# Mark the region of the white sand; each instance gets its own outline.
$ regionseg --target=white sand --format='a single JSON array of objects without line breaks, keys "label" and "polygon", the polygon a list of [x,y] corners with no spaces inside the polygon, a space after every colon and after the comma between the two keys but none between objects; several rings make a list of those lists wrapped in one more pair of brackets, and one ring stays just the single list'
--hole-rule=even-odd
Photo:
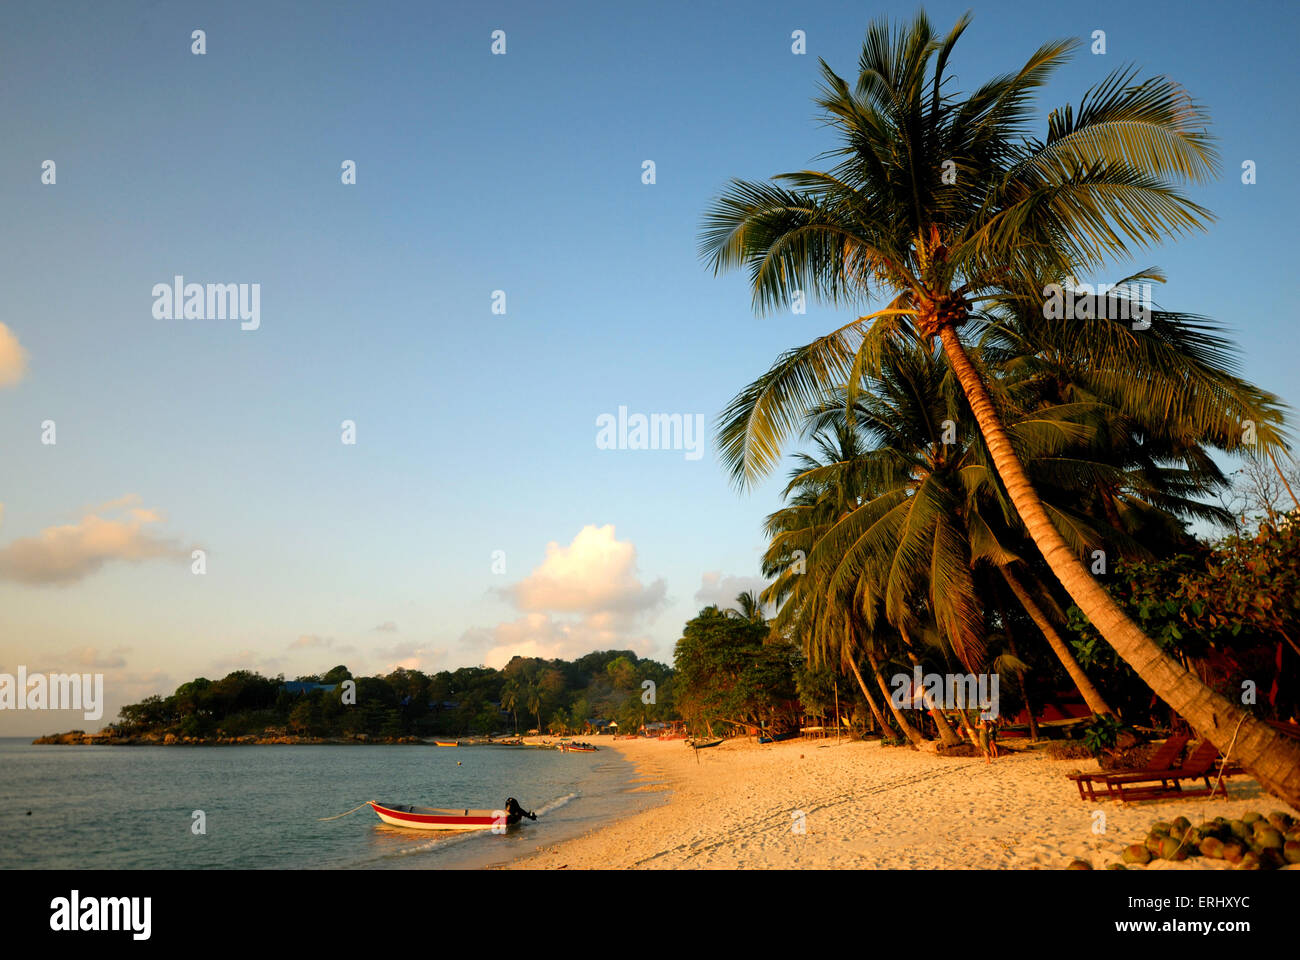
[{"label": "white sand", "polygon": [[[1134,802],[1082,801],[1067,772],[1096,769],[1095,761],[1052,761],[1037,751],[1003,756],[989,765],[977,758],[945,758],[905,748],[885,748],[875,742],[795,741],[762,746],[741,739],[695,753],[679,741],[614,740],[595,738],[601,749],[617,749],[638,767],[631,790],[671,789],[669,804],[609,824],[512,865],[530,869],[591,868],[1063,868],[1077,857],[1099,869],[1118,860],[1125,845],[1142,841],[1153,821],[1184,815],[1194,823],[1217,816],[1236,817],[1249,810],[1298,812],[1266,793],[1248,776],[1227,779],[1229,798]],[[1216,869],[1231,865],[1198,857],[1177,863],[1160,861],[1147,869]]]}]

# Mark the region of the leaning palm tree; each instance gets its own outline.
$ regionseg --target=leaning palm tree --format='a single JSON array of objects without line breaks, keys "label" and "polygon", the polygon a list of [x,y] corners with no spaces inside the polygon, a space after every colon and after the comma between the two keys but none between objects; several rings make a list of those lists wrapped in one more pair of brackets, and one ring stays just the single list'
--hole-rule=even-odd
[{"label": "leaning palm tree", "polygon": [[[741,392],[722,415],[719,447],[737,482],[747,484],[770,472],[781,457],[783,443],[820,392],[841,383],[855,390],[862,371],[877,367],[882,346],[906,326],[941,343],[1016,513],[1054,575],[1102,636],[1151,688],[1202,735],[1233,755],[1270,791],[1300,806],[1300,748],[1203,683],[1144,634],[1084,566],[1041,502],[960,331],[984,303],[1000,295],[1086,275],[1136,248],[1206,225],[1210,214],[1181,193],[1174,182],[1207,180],[1218,166],[1202,112],[1180,86],[1162,76],[1139,82],[1132,68],[1113,73],[1086,94],[1077,111],[1070,106],[1051,112],[1043,140],[1030,135],[1031,99],[1078,41],[1045,43],[1017,72],[991,80],[964,97],[951,93],[945,67],[970,18],[963,16],[946,36],[937,35],[923,13],[896,34],[881,20],[869,27],[854,87],[822,63],[825,87],[818,102],[842,139],[832,170],[788,173],[773,183],[733,181],[707,217],[701,250],[716,270],[748,266],[756,308],[788,306],[798,291],[837,305],[875,292],[887,295],[886,305],[780,358],[770,371]],[[1257,441],[1266,446],[1281,442],[1276,429],[1257,423]],[[1190,380],[1178,385],[1177,397],[1204,392],[1202,384]],[[1130,378],[1139,381],[1149,371],[1135,367]]]},{"label": "leaning palm tree", "polygon": [[[898,629],[913,665],[918,654],[907,638],[920,630],[933,636],[971,669],[978,669],[985,627],[984,604],[970,571],[978,562],[994,565],[1011,584],[1033,579],[1028,572],[1017,575],[1011,567],[1021,564],[1021,537],[976,430],[957,430],[957,423],[970,424],[943,357],[917,342],[910,349],[886,348],[880,376],[866,378],[857,401],[847,406],[839,393],[808,414],[805,434],[855,437],[851,444],[840,438],[834,446],[852,452],[852,460],[826,461],[800,454],[790,489],[835,491],[836,522],[818,536],[809,563],[833,562],[841,585],[855,578],[877,586],[886,619]],[[1088,482],[1111,479],[1105,464],[1088,461],[1085,450],[1067,458],[1060,455],[1067,445],[1089,436],[1089,431],[1070,420],[1094,409],[1092,404],[1038,405],[1028,415],[1013,411],[1007,417],[1019,454],[1033,470],[1047,463],[1066,480],[1084,475]],[[1042,608],[1051,605],[1022,590],[1015,593],[1094,712],[1112,712],[1074,658]],[[1088,519],[1070,506],[1082,489],[1077,485],[1056,489],[1049,505],[1074,537],[1100,538]],[[800,519],[797,511],[774,513],[775,530]],[[788,545],[773,539],[773,561],[788,553]],[[871,606],[863,609],[868,623],[874,623]]]},{"label": "leaning palm tree", "polygon": [[[831,597],[826,582],[836,559],[827,551],[814,552],[817,545],[833,525],[859,506],[862,478],[854,473],[863,456],[860,433],[842,417],[817,429],[811,439],[816,452],[797,455],[798,464],[787,489],[787,506],[768,517],[766,525],[771,541],[764,558],[763,575],[775,578],[761,598],[777,607],[776,632],[799,638],[806,657],[814,667],[830,666],[840,672],[851,672],[883,732],[890,728],[858,666],[863,659],[899,730],[916,747],[925,742],[924,735],[911,724],[892,696],[882,674],[882,661],[888,657],[886,631],[868,628],[853,597]],[[823,468],[839,467],[830,474]]]}]

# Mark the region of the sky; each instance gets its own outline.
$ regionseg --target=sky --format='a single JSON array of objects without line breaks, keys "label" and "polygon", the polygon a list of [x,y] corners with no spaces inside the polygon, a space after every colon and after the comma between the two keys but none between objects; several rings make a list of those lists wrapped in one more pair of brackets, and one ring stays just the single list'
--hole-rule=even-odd
[{"label": "sky", "polygon": [[[806,168],[831,142],[814,109],[820,58],[850,77],[871,17],[911,18],[913,3],[227,3],[10,3],[0,4],[0,204],[0,671],[103,673],[108,721],[121,704],[243,667],[293,677],[345,664],[360,672],[504,664],[512,654],[570,657],[616,647],[669,662],[683,623],[706,603],[726,603],[758,581],[762,519],[780,504],[778,479],[737,494],[708,443],[699,451],[608,449],[597,443],[599,417],[663,413],[710,425],[729,399],[779,354],[845,322],[827,307],[756,317],[743,274],[713,276],[696,253],[702,213],[728,181]],[[1176,78],[1209,110],[1222,159],[1221,177],[1190,192],[1218,218],[1210,230],[1146,252],[1134,263],[1165,270],[1159,305],[1207,315],[1232,328],[1246,377],[1298,403],[1292,290],[1300,149],[1294,119],[1296,7],[1282,3],[927,3],[937,28],[975,13],[949,67],[961,90],[1019,66],[1043,41],[1072,35],[1087,41],[1039,100],[1043,117],[1126,63]],[[168,317],[154,289],[184,282],[259,285],[257,329],[236,319]],[[0,711],[0,737],[90,725],[77,713]],[[1090,53],[1093,31],[1105,30],[1106,53]],[[1240,182],[1245,160],[1255,163],[1256,183]]]}]

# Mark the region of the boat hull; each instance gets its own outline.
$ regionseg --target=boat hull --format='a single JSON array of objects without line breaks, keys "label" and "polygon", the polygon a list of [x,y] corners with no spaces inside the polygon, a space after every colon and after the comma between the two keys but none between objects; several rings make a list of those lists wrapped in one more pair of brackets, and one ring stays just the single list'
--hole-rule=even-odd
[{"label": "boat hull", "polygon": [[462,831],[491,829],[495,827],[503,827],[519,822],[519,815],[510,816],[503,810],[479,810],[473,809],[457,810],[381,804],[371,801],[370,805],[381,821],[390,825],[413,829]]}]

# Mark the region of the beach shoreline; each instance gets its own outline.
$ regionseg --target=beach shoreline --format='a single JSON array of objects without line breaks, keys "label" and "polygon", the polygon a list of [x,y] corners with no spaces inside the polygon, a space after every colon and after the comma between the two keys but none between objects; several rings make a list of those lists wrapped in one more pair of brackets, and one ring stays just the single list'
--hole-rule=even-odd
[{"label": "beach shoreline", "polygon": [[[505,869],[789,869],[1063,869],[1080,859],[1099,869],[1120,861],[1124,846],[1142,841],[1153,822],[1185,815],[1195,823],[1218,816],[1237,817],[1250,810],[1298,813],[1242,775],[1226,780],[1228,798],[1194,797],[1136,803],[1081,800],[1066,773],[1096,769],[1096,760],[1054,760],[1033,749],[1007,753],[989,765],[980,758],[952,758],[871,741],[798,740],[766,745],[739,738],[696,754],[679,741],[601,739],[594,740],[600,748],[617,750],[635,766],[627,789],[663,793],[666,803],[615,819],[511,862]],[[1159,860],[1139,869],[1228,869],[1232,864],[1199,857],[1177,862]]]}]

